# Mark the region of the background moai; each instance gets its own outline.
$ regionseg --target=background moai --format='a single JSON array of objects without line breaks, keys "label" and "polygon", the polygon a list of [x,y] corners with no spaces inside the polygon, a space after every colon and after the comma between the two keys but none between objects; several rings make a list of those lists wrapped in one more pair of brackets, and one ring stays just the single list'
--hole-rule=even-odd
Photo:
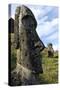
[{"label": "background moai", "polygon": [[12,18],[11,17],[8,21],[8,23],[9,33],[14,33],[14,19]]},{"label": "background moai", "polygon": [[53,46],[50,42],[48,45],[48,57],[53,57],[54,53]]},{"label": "background moai", "polygon": [[12,18],[11,17],[8,21],[8,28],[9,32],[8,30],[9,36],[9,43],[12,48],[14,48],[14,19]]},{"label": "background moai", "polygon": [[45,47],[41,40],[39,38],[36,31],[37,23],[35,18],[33,14],[30,9],[29,9],[25,6],[20,6],[22,7],[17,7],[15,14],[14,30],[15,47],[17,50],[17,64],[16,69],[11,72],[11,77],[12,75],[11,79],[12,77],[11,82],[12,82],[11,85],[28,85],[35,84],[39,84],[39,79],[38,81],[39,73],[42,73],[43,72],[41,58],[40,53],[44,48]]}]

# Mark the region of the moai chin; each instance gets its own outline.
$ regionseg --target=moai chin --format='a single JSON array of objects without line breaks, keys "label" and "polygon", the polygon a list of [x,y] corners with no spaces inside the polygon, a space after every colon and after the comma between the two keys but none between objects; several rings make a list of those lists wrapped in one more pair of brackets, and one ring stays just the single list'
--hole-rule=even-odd
[{"label": "moai chin", "polygon": [[[20,74],[21,78],[21,85],[27,85],[36,84],[38,83],[39,85],[38,79],[37,81],[38,75],[38,74],[43,72],[42,67],[41,59],[40,55],[40,51],[43,50],[44,46],[44,45],[40,39],[39,38],[36,32],[37,22],[31,10],[25,6],[23,4],[21,7],[17,7],[15,15],[15,45],[17,49],[17,63],[16,72]],[[18,85],[17,83],[16,85]]]}]

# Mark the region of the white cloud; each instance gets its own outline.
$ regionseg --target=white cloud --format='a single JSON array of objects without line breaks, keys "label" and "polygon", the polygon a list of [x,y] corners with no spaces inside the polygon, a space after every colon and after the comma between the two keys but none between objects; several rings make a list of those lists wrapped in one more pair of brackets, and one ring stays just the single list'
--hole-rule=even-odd
[{"label": "white cloud", "polygon": [[52,20],[51,25],[54,26],[58,24],[58,18],[56,18]]},{"label": "white cloud", "polygon": [[56,27],[57,24],[58,26],[58,18],[56,18],[51,21],[46,21],[45,23],[45,21],[41,24],[37,26],[37,32],[40,37],[45,36],[51,33],[55,30],[54,25]]},{"label": "white cloud", "polygon": [[57,39],[58,41],[58,32],[56,32],[54,33],[47,38],[49,40],[56,40]]},{"label": "white cloud", "polygon": [[52,7],[47,6],[49,7],[46,6],[38,6],[40,7],[36,6],[29,6],[27,5],[32,11],[33,12],[36,19],[38,19],[38,15],[41,19],[43,17],[44,19],[43,15],[44,16],[48,13],[54,8]]},{"label": "white cloud", "polygon": [[15,19],[15,15],[14,14],[10,16],[13,17],[11,18]]},{"label": "white cloud", "polygon": [[57,44],[55,45],[53,45],[53,49],[56,51],[57,50],[59,50],[59,48]]},{"label": "white cloud", "polygon": [[[38,27],[37,27],[37,32],[39,36],[43,40],[45,45],[47,45],[48,43],[52,43],[53,45],[54,50],[58,50],[58,30],[57,29],[58,29],[58,18],[55,18],[52,21],[48,21],[46,22],[44,20],[42,20],[42,24],[38,25]],[[46,17],[47,18],[47,17]],[[44,19],[44,18],[43,19]],[[57,42],[57,43],[56,42]],[[56,45],[55,44],[56,44]]]},{"label": "white cloud", "polygon": [[38,25],[41,24],[42,24],[47,20],[48,16],[44,16],[43,18],[36,20],[38,21]]}]

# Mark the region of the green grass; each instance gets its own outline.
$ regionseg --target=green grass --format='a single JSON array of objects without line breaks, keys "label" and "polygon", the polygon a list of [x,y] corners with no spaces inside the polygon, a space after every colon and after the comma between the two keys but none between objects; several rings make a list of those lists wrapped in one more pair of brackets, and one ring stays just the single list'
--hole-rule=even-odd
[{"label": "green grass", "polygon": [[54,58],[50,58],[46,56],[42,55],[42,62],[43,70],[43,74],[40,74],[40,83],[43,84],[51,84],[58,83],[58,58],[52,57]]}]

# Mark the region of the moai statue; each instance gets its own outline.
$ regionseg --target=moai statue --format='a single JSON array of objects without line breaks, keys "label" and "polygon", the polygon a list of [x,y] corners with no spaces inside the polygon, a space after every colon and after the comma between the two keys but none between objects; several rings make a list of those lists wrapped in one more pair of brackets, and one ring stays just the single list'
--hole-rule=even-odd
[{"label": "moai statue", "polygon": [[10,46],[14,48],[14,19],[12,18],[11,17],[8,21],[8,28],[9,32],[8,30],[9,38],[9,42]]},{"label": "moai statue", "polygon": [[14,84],[17,85],[30,85],[39,84],[39,82],[38,78],[40,73],[43,73],[42,64],[41,60],[40,53],[44,48],[44,44],[42,42],[39,38],[36,31],[37,23],[35,18],[31,10],[25,6],[23,4],[21,7],[17,7],[15,14],[15,30],[14,28],[15,32],[15,44],[17,51],[17,65],[15,71],[16,73],[17,71],[17,78],[19,75],[19,79],[17,81],[19,80],[21,82],[19,83],[20,82]]},{"label": "moai statue", "polygon": [[48,57],[53,57],[54,53],[54,51],[51,43],[49,43],[48,46]]},{"label": "moai statue", "polygon": [[11,17],[8,21],[9,33],[14,33],[14,19],[12,18]]}]

